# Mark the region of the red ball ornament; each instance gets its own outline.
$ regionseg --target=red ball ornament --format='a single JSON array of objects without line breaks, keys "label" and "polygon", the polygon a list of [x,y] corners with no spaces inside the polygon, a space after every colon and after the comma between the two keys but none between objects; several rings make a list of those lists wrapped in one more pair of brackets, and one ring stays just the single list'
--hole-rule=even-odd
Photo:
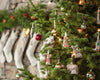
[{"label": "red ball ornament", "polygon": [[25,18],[29,15],[25,13],[23,15]]},{"label": "red ball ornament", "polygon": [[11,19],[15,19],[15,18],[12,14],[11,17],[10,15]]},{"label": "red ball ornament", "polygon": [[32,16],[30,18],[33,20],[37,19],[36,18]]},{"label": "red ball ornament", "polygon": [[37,41],[41,40],[41,35],[39,34],[37,34],[35,38]]}]

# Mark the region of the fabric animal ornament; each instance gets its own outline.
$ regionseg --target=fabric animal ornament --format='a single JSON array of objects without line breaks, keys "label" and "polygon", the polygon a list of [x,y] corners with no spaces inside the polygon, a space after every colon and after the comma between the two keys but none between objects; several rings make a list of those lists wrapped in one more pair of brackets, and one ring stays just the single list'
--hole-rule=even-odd
[{"label": "fabric animal ornament", "polygon": [[77,45],[75,46],[71,46],[73,50],[72,58],[73,57],[78,58],[82,58],[82,54],[80,48],[79,50]]},{"label": "fabric animal ornament", "polygon": [[78,74],[78,66],[76,64],[70,63],[72,64],[68,64],[67,67],[68,72],[70,72],[72,74]]}]

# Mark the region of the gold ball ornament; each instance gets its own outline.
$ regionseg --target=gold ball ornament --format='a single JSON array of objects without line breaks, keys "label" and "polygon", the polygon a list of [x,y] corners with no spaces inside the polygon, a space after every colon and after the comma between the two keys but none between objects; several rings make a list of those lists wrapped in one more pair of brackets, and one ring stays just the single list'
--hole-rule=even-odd
[{"label": "gold ball ornament", "polygon": [[85,34],[85,37],[89,36],[87,35],[89,34]]},{"label": "gold ball ornament", "polygon": [[84,5],[85,1],[84,0],[80,0],[79,3],[79,5]]},{"label": "gold ball ornament", "polygon": [[100,28],[99,27],[97,31],[100,32]]},{"label": "gold ball ornament", "polygon": [[78,29],[78,32],[81,33],[83,32],[83,29]]},{"label": "gold ball ornament", "polygon": [[62,41],[62,38],[61,37],[57,37],[59,41]]}]

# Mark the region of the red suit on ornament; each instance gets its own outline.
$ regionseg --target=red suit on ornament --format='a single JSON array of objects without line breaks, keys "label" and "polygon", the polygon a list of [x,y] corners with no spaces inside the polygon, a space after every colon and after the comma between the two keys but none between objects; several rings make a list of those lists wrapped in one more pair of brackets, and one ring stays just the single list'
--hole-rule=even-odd
[{"label": "red suit on ornament", "polygon": [[50,55],[48,50],[46,61],[46,65],[50,65],[51,64],[50,61]]}]

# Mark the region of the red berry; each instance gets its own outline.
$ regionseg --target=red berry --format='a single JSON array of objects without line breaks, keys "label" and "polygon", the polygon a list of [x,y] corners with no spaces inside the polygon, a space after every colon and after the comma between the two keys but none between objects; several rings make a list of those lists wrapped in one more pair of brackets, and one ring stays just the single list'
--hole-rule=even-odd
[{"label": "red berry", "polygon": [[6,23],[6,21],[7,20],[3,19],[3,23]]},{"label": "red berry", "polygon": [[15,18],[12,14],[11,17],[10,15],[11,19],[15,19]]},{"label": "red berry", "polygon": [[31,15],[31,19],[35,20],[36,18],[32,16]]},{"label": "red berry", "polygon": [[23,15],[25,18],[29,15],[25,13]]},{"label": "red berry", "polygon": [[41,41],[41,35],[39,34],[37,34],[35,38],[35,39],[39,41],[40,39]]}]

